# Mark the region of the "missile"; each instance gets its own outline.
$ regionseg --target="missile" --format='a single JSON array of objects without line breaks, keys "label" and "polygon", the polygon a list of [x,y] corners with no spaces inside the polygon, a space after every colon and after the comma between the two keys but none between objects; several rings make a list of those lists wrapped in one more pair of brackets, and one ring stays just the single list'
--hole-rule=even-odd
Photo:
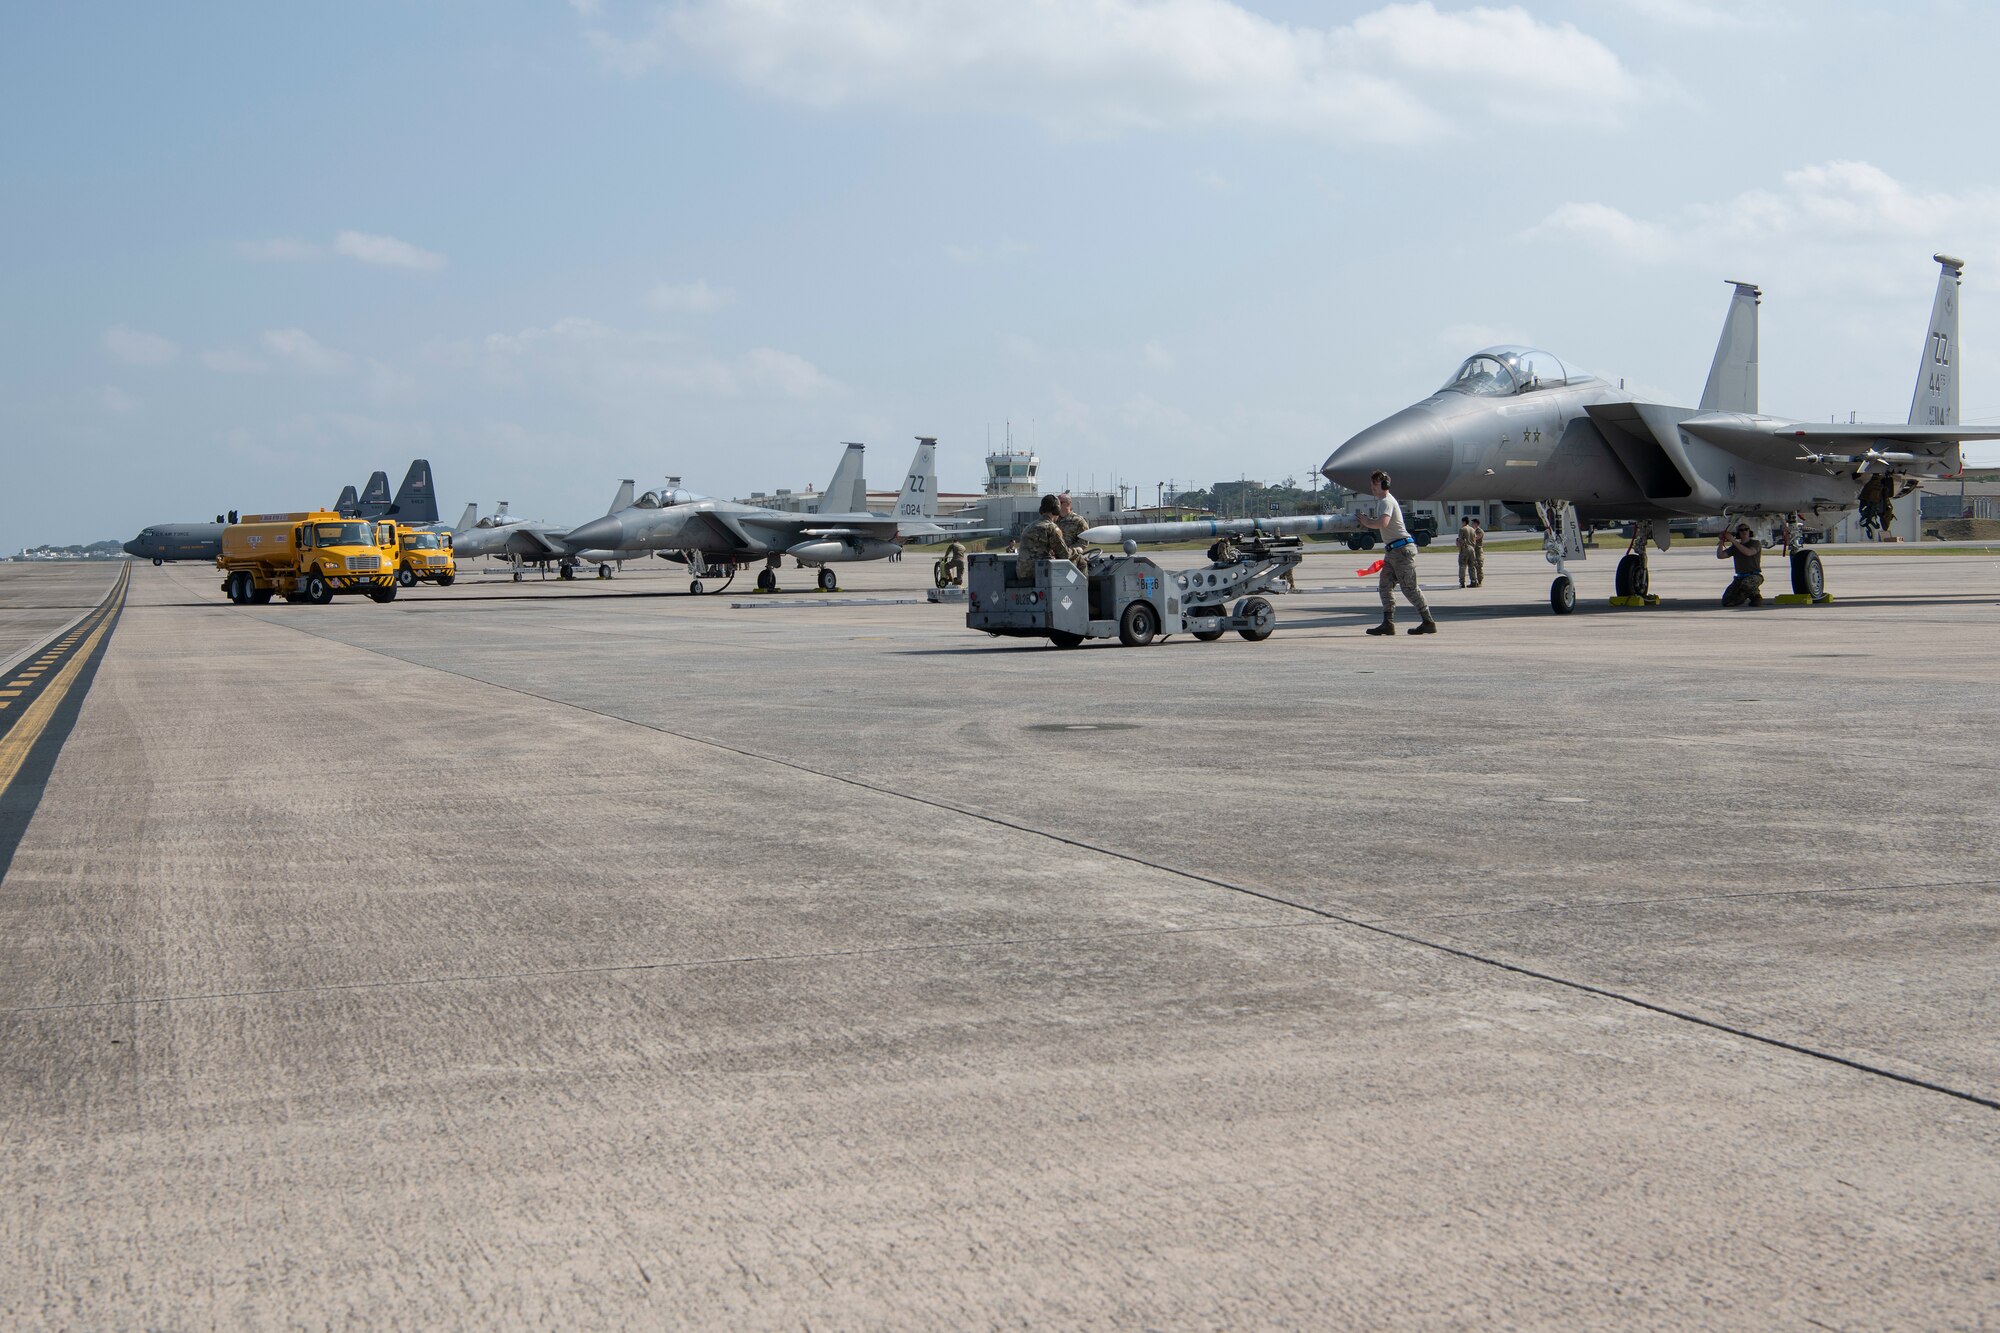
[{"label": "missile", "polygon": [[1086,529],[1080,535],[1082,541],[1104,545],[1116,545],[1128,540],[1144,543],[1182,541],[1255,534],[1283,536],[1323,532],[1351,533],[1358,526],[1350,514],[1307,515],[1266,518],[1220,519],[1140,524],[1107,524]]}]

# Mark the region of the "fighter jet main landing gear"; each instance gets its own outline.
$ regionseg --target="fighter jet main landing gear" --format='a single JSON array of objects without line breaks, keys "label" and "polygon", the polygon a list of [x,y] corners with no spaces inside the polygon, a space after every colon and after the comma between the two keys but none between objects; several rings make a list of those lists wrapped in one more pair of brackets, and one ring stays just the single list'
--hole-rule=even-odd
[{"label": "fighter jet main landing gear", "polygon": [[817,584],[820,590],[826,592],[834,592],[838,590],[838,586],[836,574],[831,568],[822,566],[818,573]]},{"label": "fighter jet main landing gear", "polygon": [[1814,602],[1826,600],[1825,576],[1822,562],[1818,554],[1809,550],[1800,550],[1792,553],[1790,562],[1793,593],[1810,597]]},{"label": "fighter jet main landing gear", "polygon": [[761,592],[778,592],[778,584],[775,570],[767,567],[758,572],[756,579],[757,590]]}]

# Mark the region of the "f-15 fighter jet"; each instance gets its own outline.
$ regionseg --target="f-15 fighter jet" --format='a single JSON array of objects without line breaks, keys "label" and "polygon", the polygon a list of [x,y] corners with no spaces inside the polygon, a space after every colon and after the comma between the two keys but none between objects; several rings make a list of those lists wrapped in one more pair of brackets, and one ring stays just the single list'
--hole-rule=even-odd
[{"label": "f-15 fighter jet", "polygon": [[1573,611],[1576,592],[1565,561],[1582,558],[1579,523],[1632,521],[1636,534],[1617,571],[1616,590],[1622,597],[1646,595],[1648,543],[1667,549],[1670,519],[1722,515],[1781,531],[1796,593],[1825,596],[1820,557],[1801,545],[1802,518],[1855,510],[1872,479],[1899,489],[1961,471],[1960,441],[2000,439],[2000,429],[1961,426],[1956,372],[1962,260],[1939,254],[1940,275],[1907,424],[1829,424],[1766,416],[1759,411],[1757,314],[1761,289],[1738,281],[1699,407],[1679,407],[1635,400],[1627,391],[1547,352],[1518,346],[1490,347],[1467,358],[1438,392],[1355,435],[1330,454],[1321,472],[1337,484],[1363,491],[1376,468],[1391,473],[1395,493],[1402,499],[1533,503],[1547,532],[1546,554],[1557,570],[1549,600],[1557,615]]},{"label": "f-15 fighter jet", "polygon": [[650,507],[640,503],[579,527],[564,538],[573,545],[649,549],[690,567],[690,592],[699,596],[709,578],[731,579],[739,568],[762,562],[756,581],[760,591],[775,591],[781,557],[792,556],[801,567],[818,567],[818,587],[829,592],[838,589],[833,564],[883,559],[899,549],[903,539],[936,540],[951,531],[923,516],[934,502],[934,440],[922,439],[900,494],[895,515],[881,515],[866,511],[862,444],[849,443],[824,494],[825,510],[810,515],[703,497],[684,497]]}]

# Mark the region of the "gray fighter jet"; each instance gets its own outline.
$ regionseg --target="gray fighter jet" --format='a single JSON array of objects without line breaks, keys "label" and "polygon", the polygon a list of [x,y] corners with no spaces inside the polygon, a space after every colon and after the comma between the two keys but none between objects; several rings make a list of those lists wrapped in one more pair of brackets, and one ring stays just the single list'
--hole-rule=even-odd
[{"label": "gray fighter jet", "polygon": [[1438,392],[1353,436],[1330,455],[1321,472],[1335,483],[1365,492],[1372,470],[1389,471],[1395,494],[1404,499],[1534,504],[1546,530],[1546,556],[1557,569],[1549,600],[1558,615],[1573,611],[1576,593],[1566,562],[1583,557],[1579,523],[1631,521],[1636,533],[1618,568],[1615,586],[1620,597],[1647,594],[1646,545],[1667,549],[1671,519],[1721,515],[1749,522],[1789,556],[1794,592],[1825,596],[1820,557],[1803,546],[1804,516],[1831,516],[1857,508],[1871,479],[1903,491],[1922,479],[1955,475],[1961,468],[1960,441],[2000,439],[2000,429],[1961,427],[1956,363],[1961,260],[1937,254],[1941,270],[1907,424],[1827,424],[1762,415],[1758,406],[1758,287],[1738,281],[1699,407],[1650,403],[1548,352],[1517,346],[1490,347],[1467,358]]},{"label": "gray fighter jet", "polygon": [[[739,568],[762,562],[757,578],[758,589],[775,592],[781,558],[790,554],[801,567],[818,568],[817,586],[826,591],[838,590],[833,564],[882,559],[899,550],[903,538],[931,539],[947,531],[921,515],[934,490],[934,440],[922,439],[899,496],[896,514],[882,515],[866,511],[862,444],[848,444],[825,493],[821,513],[794,513],[677,492],[651,507],[642,501],[570,532],[566,540],[581,545],[649,549],[689,567],[693,595],[704,593],[706,578],[732,579]],[[916,517],[901,517],[913,505]]]},{"label": "gray fighter jet", "polygon": [[[598,564],[600,577],[610,577],[610,566],[650,555],[650,551],[595,548],[568,540],[569,527],[508,515],[506,501],[502,501],[497,514],[478,520],[475,506],[469,506],[458,527],[453,530],[453,550],[458,561],[492,556],[514,564],[514,581],[520,581],[526,566],[556,567],[562,579],[571,579],[582,564]],[[615,514],[634,504],[634,480],[626,479],[622,483],[607,512]],[[659,503],[657,495],[649,492],[655,506]]]}]

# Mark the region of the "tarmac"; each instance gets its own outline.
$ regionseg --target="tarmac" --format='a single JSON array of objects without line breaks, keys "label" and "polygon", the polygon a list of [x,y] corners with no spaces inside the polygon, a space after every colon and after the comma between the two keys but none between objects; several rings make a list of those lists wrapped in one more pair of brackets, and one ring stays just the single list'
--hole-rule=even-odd
[{"label": "tarmac", "polygon": [[[1,1321],[12,1327],[884,1326],[1993,1328],[2000,1305],[2000,875],[1996,845],[2000,559],[1828,555],[1829,606],[1720,609],[1724,572],[1703,542],[1654,558],[1655,608],[1608,608],[1612,550],[1581,565],[1578,614],[1552,617],[1539,555],[1493,555],[1485,588],[1435,591],[1441,634],[1378,641],[1369,556],[1314,550],[1270,640],[1057,649],[967,631],[961,607],[920,604],[928,560],[841,568],[843,590],[690,596],[669,566],[576,583],[475,577],[380,604],[228,606],[212,569],[138,566],[108,635],[74,641],[71,695],[0,807]],[[0,564],[0,655],[63,629],[112,590],[118,566]],[[1450,552],[1430,552],[1423,583],[1455,583]]]}]

